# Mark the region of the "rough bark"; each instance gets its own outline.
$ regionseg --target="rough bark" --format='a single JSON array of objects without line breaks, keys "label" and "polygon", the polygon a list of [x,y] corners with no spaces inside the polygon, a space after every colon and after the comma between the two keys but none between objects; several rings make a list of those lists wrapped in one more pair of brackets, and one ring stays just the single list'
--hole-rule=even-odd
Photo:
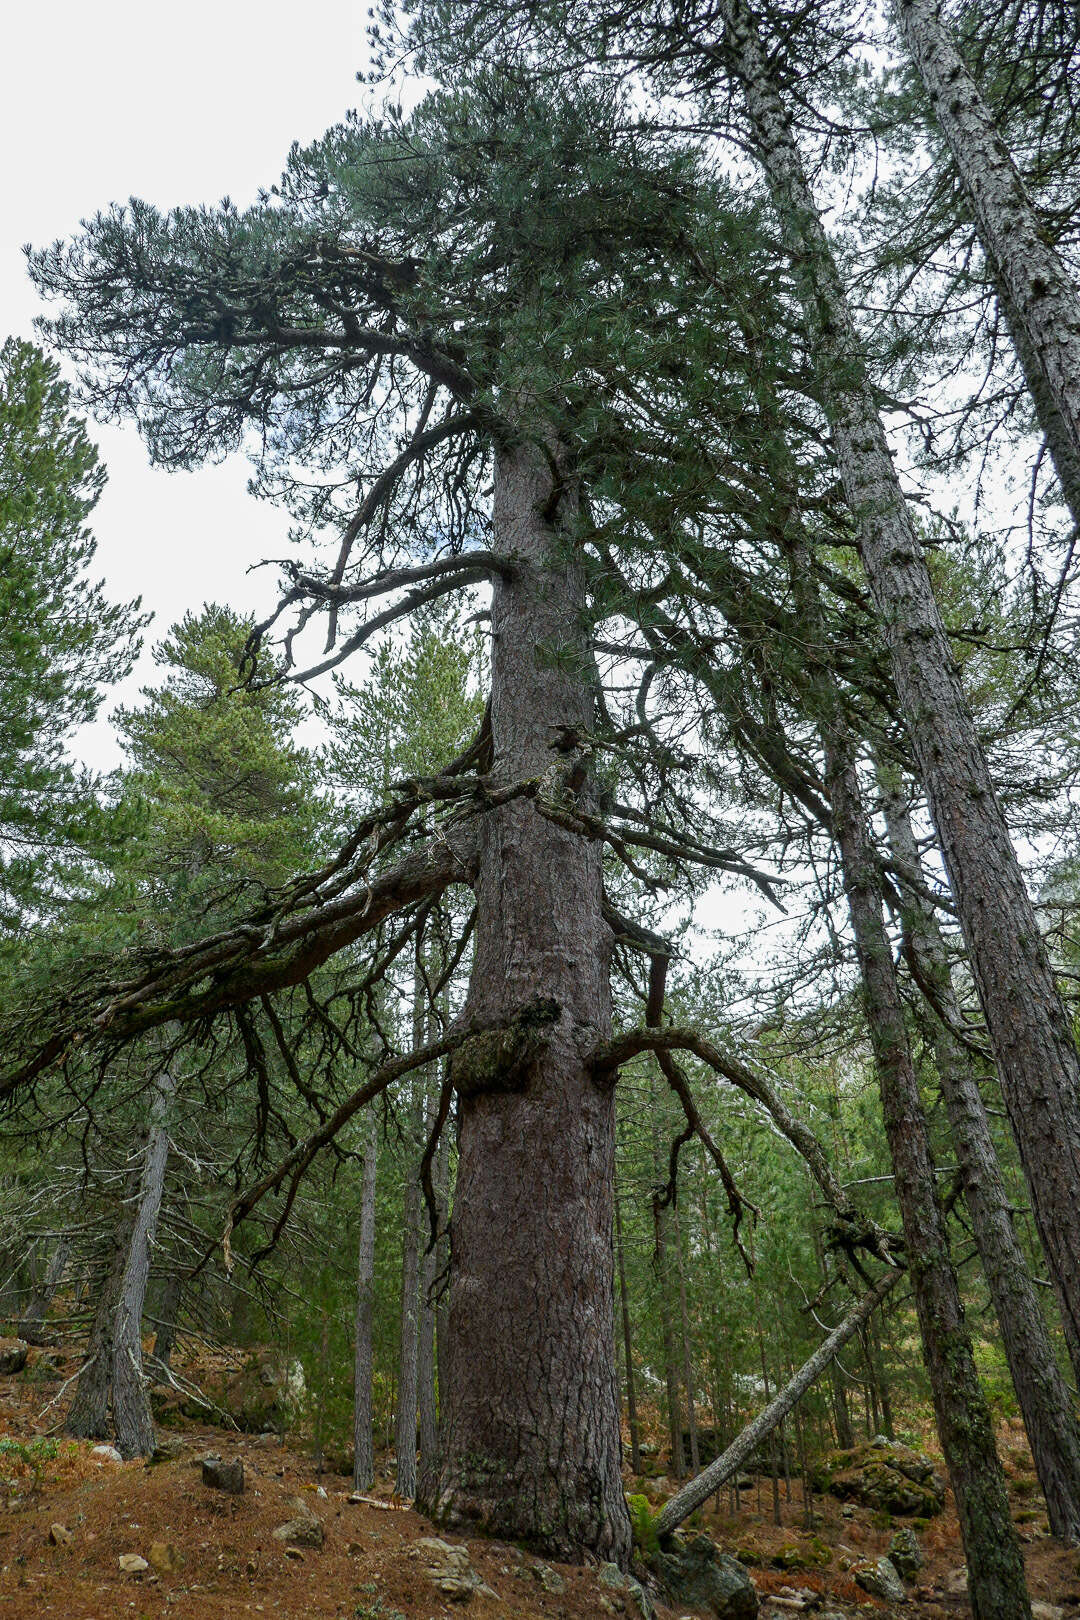
[{"label": "rough bark", "polygon": [[[931,1035],[939,1081],[963,1177],[964,1194],[979,1255],[1002,1335],[1002,1340],[1047,1508],[1052,1533],[1064,1539],[1080,1539],[1080,1430],[1014,1226],[971,1054],[951,1031],[963,1025],[962,1011],[952,985],[947,947],[930,905],[901,880],[905,933],[920,979],[941,1015],[934,1018]],[[920,859],[907,800],[895,775],[879,771],[890,847],[900,869],[918,874]]]},{"label": "rough bark", "polygon": [[1004,293],[1006,314],[1052,456],[1075,521],[1080,522],[1080,491],[1074,481],[1080,458],[1080,297],[1042,222],[1020,174],[997,129],[994,117],[944,24],[935,0],[897,0],[895,14],[958,172],[981,245]]},{"label": "rough bark", "polygon": [[[477,1524],[506,1539],[520,1539],[569,1559],[589,1553],[626,1565],[632,1540],[620,1475],[620,1437],[614,1351],[612,1202],[615,1092],[587,1061],[589,1049],[610,1034],[609,931],[603,919],[600,846],[544,815],[522,799],[486,815],[480,834],[476,943],[467,1015],[520,1014],[517,1039],[478,1038],[464,1046],[451,1064],[460,1108],[460,1145],[452,1231],[451,1292],[440,1468],[421,1485],[424,1506],[453,1527]],[[493,586],[491,716],[495,777],[508,780],[560,771],[563,806],[589,791],[587,763],[552,750],[572,733],[589,732],[593,717],[581,575],[570,554],[578,498],[555,447],[520,441],[496,448],[494,520],[498,550],[515,558],[514,576]],[[546,1023],[528,1016],[540,997],[547,1003]]]},{"label": "rough bark", "polygon": [[1054,467],[1064,500],[1074,524],[1080,527],[1080,452],[1058,407],[1025,327],[1017,314],[1008,291],[999,274],[995,274],[999,307],[1035,408],[1035,413]]},{"label": "rough bark", "polygon": [[361,1190],[357,1297],[354,1350],[354,1459],[353,1484],[357,1491],[369,1491],[374,1482],[373,1412],[372,1387],[373,1364],[372,1337],[375,1243],[375,1203],[377,1148],[377,1123],[373,1108],[367,1116]]},{"label": "rough bark", "polygon": [[897,690],[939,839],[1047,1260],[1057,1290],[1069,1349],[1080,1360],[1080,1176],[1080,1067],[1064,1009],[936,603],[925,561],[891,458],[851,310],[803,169],[798,148],[754,22],[743,0],[721,0],[728,60],[743,89],[757,152],[792,256],[818,363],[818,374],[846,499],[854,515],[860,555],[884,630]]},{"label": "rough bark", "polygon": [[119,1290],[111,1342],[112,1364],[111,1372],[113,1427],[116,1445],[124,1457],[147,1456],[153,1449],[155,1441],[148,1386],[143,1370],[141,1330],[152,1248],[162,1199],[169,1148],[169,1114],[179,1084],[174,1069],[166,1068],[157,1077],[136,1210]]},{"label": "rough bark", "polygon": [[891,947],[883,924],[879,869],[864,818],[854,762],[845,738],[826,728],[826,775],[863,986],[865,1004],[921,1336],[939,1436],[955,1497],[968,1570],[969,1591],[975,1620],[1029,1620],[1030,1608],[1019,1546],[1010,1516],[1004,1476],[996,1450],[990,1413],[979,1381],[937,1191],[927,1129],[905,1023]]},{"label": "rough bark", "polygon": [[833,1360],[838,1351],[852,1338],[902,1275],[898,1270],[883,1276],[827,1337],[794,1377],[741,1433],[726,1450],[669,1500],[656,1521],[658,1535],[668,1536],[730,1478],[737,1475],[748,1458],[756,1452]]}]

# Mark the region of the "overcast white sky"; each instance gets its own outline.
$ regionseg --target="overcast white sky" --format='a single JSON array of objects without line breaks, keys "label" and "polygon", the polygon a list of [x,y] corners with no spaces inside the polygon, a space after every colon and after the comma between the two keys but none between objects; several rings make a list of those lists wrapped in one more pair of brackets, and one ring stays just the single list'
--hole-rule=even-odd
[{"label": "overcast white sky", "polygon": [[[81,219],[114,201],[138,195],[159,204],[214,202],[227,194],[240,206],[278,176],[291,141],[314,138],[363,98],[354,74],[364,65],[366,6],[359,0],[310,0],[300,6],[277,0],[189,0],[181,7],[156,9],[130,0],[12,0],[0,20],[2,197],[0,212],[0,335],[34,336],[32,322],[40,307],[24,267],[23,244],[41,245],[76,230]],[[199,473],[170,475],[151,467],[135,431],[92,426],[111,478],[94,517],[98,569],[115,599],[140,594],[156,616],[147,641],[160,638],[179,615],[211,598],[259,608],[271,598],[272,571],[245,577],[250,562],[284,552],[285,518],[245,495],[246,465],[241,459]],[[100,767],[119,760],[104,717],[81,741],[80,751]],[[125,696],[150,677],[146,655]]]}]

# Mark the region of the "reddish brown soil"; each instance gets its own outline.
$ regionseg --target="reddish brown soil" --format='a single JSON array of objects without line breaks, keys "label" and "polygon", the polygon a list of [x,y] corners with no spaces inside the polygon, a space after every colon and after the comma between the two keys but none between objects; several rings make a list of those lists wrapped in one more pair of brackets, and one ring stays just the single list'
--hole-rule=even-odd
[{"label": "reddish brown soil", "polygon": [[[428,1620],[465,1612],[480,1620],[605,1620],[601,1597],[621,1602],[588,1569],[552,1563],[565,1588],[551,1593],[540,1583],[545,1565],[514,1547],[478,1540],[466,1543],[473,1567],[498,1598],[474,1595],[466,1605],[442,1598],[414,1554],[417,1538],[440,1533],[419,1515],[392,1502],[383,1484],[384,1507],[348,1503],[349,1481],[332,1475],[319,1483],[310,1459],[275,1440],[192,1426],[167,1435],[184,1446],[180,1457],[154,1465],[101,1463],[89,1457],[89,1445],[63,1441],[37,1489],[21,1478],[7,1506],[0,1498],[0,1620],[52,1615],[77,1620],[167,1616],[193,1620],[264,1614],[277,1620]],[[851,1615],[883,1613],[885,1608],[858,1589],[844,1566],[885,1551],[891,1534],[862,1510],[844,1518],[839,1503],[816,1499],[817,1537],[833,1551],[825,1569],[778,1570],[767,1565],[780,1548],[808,1542],[798,1484],[789,1503],[781,1490],[781,1527],[772,1524],[771,1485],[765,1481],[760,1492],[745,1492],[739,1516],[705,1514],[705,1527],[726,1552],[753,1547],[762,1563],[751,1572],[763,1600],[762,1620],[799,1612],[789,1600],[820,1592],[826,1608]],[[1015,1428],[1001,1435],[1034,1597],[1080,1617],[1080,1553],[1050,1540],[1021,1434]],[[952,1505],[920,1537],[928,1561],[905,1613],[915,1620],[942,1620],[971,1613],[965,1599],[948,1590],[949,1578],[963,1562]],[[55,1422],[58,1406],[39,1416],[60,1386],[33,1351],[26,1373],[0,1381],[0,1433],[24,1440]],[[297,1514],[290,1504],[299,1494],[325,1523],[325,1547],[288,1552],[271,1531]],[[245,1459],[246,1489],[235,1498],[202,1485],[199,1461],[208,1451]],[[152,1542],[172,1543],[184,1561],[175,1573],[123,1575],[118,1558],[128,1552],[147,1557]],[[48,1533],[55,1522],[72,1532],[70,1543],[52,1546]],[[674,1620],[688,1610],[657,1609],[661,1620]],[[0,1474],[16,1476],[16,1464],[4,1458]]]}]

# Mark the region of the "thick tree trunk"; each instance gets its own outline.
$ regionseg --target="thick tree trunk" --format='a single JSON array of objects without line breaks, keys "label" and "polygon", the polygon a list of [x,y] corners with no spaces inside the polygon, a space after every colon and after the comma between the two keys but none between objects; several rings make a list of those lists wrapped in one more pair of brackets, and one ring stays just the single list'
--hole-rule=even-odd
[{"label": "thick tree trunk", "polygon": [[827,725],[826,776],[864,989],[867,1019],[874,1055],[923,1348],[939,1434],[954,1493],[968,1569],[968,1583],[975,1620],[1028,1620],[1030,1611],[1020,1550],[1011,1520],[1003,1472],[996,1452],[991,1417],[977,1374],[936,1185],[926,1125],[908,1039],[890,944],[883,923],[878,863],[864,819],[855,767],[848,745],[834,725]]},{"label": "thick tree trunk", "polygon": [[[936,1068],[964,1180],[964,1193],[982,1266],[1001,1330],[1002,1340],[1047,1508],[1052,1533],[1064,1539],[1080,1539],[1080,1431],[1018,1239],[971,1056],[950,1029],[962,1027],[962,1012],[952,984],[947,948],[930,905],[901,879],[905,931],[920,977],[947,1023],[935,1016],[931,1032]],[[880,772],[890,848],[901,871],[919,874],[919,855],[906,798],[895,775]]]},{"label": "thick tree trunk", "polygon": [[943,852],[1046,1257],[1059,1296],[1065,1332],[1075,1359],[1080,1357],[1080,1197],[1080,1066],[1065,1013],[932,591],[926,562],[905,503],[878,414],[857,329],[805,175],[794,136],[745,0],[720,0],[728,58],[743,88],[754,140],[797,272],[846,498],[855,517],[860,554],[887,638],[893,674]]},{"label": "thick tree trunk", "polygon": [[125,1457],[150,1455],[155,1441],[147,1380],[143,1371],[141,1328],[153,1244],[163,1193],[169,1149],[169,1115],[179,1082],[172,1068],[165,1068],[157,1078],[135,1216],[119,1291],[111,1345],[113,1427],[117,1447]]},{"label": "thick tree trunk", "polygon": [[[570,1559],[589,1553],[626,1565],[632,1538],[621,1482],[613,1310],[613,1085],[595,1076],[587,1055],[610,1032],[609,933],[602,916],[601,852],[597,842],[547,817],[532,803],[518,799],[483,818],[475,954],[466,1017],[515,1017],[520,1021],[504,1036],[476,1036],[455,1054],[452,1069],[460,1104],[460,1147],[452,1232],[451,1294],[439,1470],[421,1489],[425,1507],[452,1526],[480,1525],[505,1539],[520,1539]],[[571,815],[576,794],[587,791],[587,764],[572,752],[571,735],[590,732],[593,718],[582,579],[570,553],[578,505],[573,483],[553,472],[548,447],[521,442],[496,448],[494,521],[497,549],[515,559],[514,574],[493,587],[491,719],[497,780],[547,777],[544,791]]]},{"label": "thick tree trunk", "polygon": [[61,1283],[70,1247],[67,1237],[62,1235],[52,1249],[43,1278],[34,1288],[23,1315],[17,1326],[17,1335],[30,1344],[39,1345],[45,1342],[45,1314]]},{"label": "thick tree trunk", "polygon": [[1004,294],[1004,309],[1074,521],[1080,522],[1080,492],[1074,481],[1080,458],[1080,297],[1060,256],[1048,238],[1038,212],[997,129],[993,115],[943,23],[936,0],[897,0],[895,12],[963,185],[979,240]]},{"label": "thick tree trunk", "polygon": [[375,1203],[377,1147],[377,1122],[375,1112],[371,1107],[367,1116],[361,1190],[357,1297],[354,1350],[354,1459],[353,1484],[356,1491],[369,1491],[374,1483],[373,1409],[372,1387],[373,1377],[372,1333],[375,1247]]}]

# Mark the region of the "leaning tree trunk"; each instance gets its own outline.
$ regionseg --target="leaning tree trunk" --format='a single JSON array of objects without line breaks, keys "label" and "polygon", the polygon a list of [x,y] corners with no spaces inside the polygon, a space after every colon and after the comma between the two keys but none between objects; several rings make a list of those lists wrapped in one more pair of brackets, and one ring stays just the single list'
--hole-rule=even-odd
[{"label": "leaning tree trunk", "polygon": [[928,1135],[889,940],[884,927],[878,862],[865,824],[854,762],[845,736],[826,724],[826,777],[864,990],[866,1010],[922,1342],[938,1430],[955,1497],[968,1570],[968,1584],[975,1620],[1029,1620],[1030,1611],[1020,1550],[1010,1516],[1004,1476],[995,1447],[992,1420],[977,1373],[936,1186]]},{"label": "leaning tree trunk", "polygon": [[495,447],[494,529],[498,551],[513,559],[513,573],[493,587],[491,705],[495,781],[540,780],[549,815],[523,796],[485,815],[481,829],[475,957],[465,1018],[515,1020],[504,1034],[475,1035],[456,1052],[451,1068],[460,1104],[460,1146],[451,1243],[451,1295],[439,1468],[422,1485],[422,1501],[441,1521],[461,1529],[472,1524],[570,1559],[588,1553],[626,1565],[632,1540],[621,1480],[613,1311],[614,1090],[588,1066],[588,1052],[610,1036],[609,931],[602,917],[601,846],[577,827],[558,823],[589,790],[588,760],[573,741],[593,728],[593,707],[582,575],[571,554],[579,499],[555,446],[520,441]]},{"label": "leaning tree trunk", "polygon": [[720,0],[728,59],[742,86],[756,147],[798,276],[839,470],[855,523],[860,554],[886,635],[896,687],[937,830],[1047,1261],[1057,1290],[1067,1339],[1075,1358],[1080,1356],[1080,1066],[1069,1025],[936,603],[921,546],[908,512],[879,417],[857,328],[805,175],[792,129],[746,0]]},{"label": "leaning tree trunk", "polygon": [[1080,295],[1048,235],[1020,174],[997,129],[993,115],[943,23],[936,0],[897,0],[896,10],[901,29],[957,169],[983,250],[1004,294],[1003,308],[1063,487],[1076,521],[1080,523],[1080,494],[1073,481],[1080,456]]},{"label": "leaning tree trunk", "polygon": [[377,1123],[374,1107],[370,1107],[365,1123],[367,1134],[364,1149],[361,1194],[357,1296],[354,1357],[354,1457],[353,1484],[357,1491],[369,1491],[374,1482],[373,1412],[373,1363],[372,1330],[374,1283],[376,1164],[377,1154]]},{"label": "leaning tree trunk", "polygon": [[111,1345],[113,1429],[118,1448],[125,1457],[148,1455],[154,1448],[154,1432],[147,1381],[143,1371],[141,1328],[153,1244],[163,1193],[169,1146],[169,1113],[178,1085],[173,1067],[167,1067],[157,1077],[134,1222],[119,1290]]},{"label": "leaning tree trunk", "polygon": [[965,1198],[980,1258],[1001,1331],[1002,1340],[1054,1535],[1067,1540],[1080,1540],[1080,1430],[1013,1223],[1009,1199],[1002,1178],[971,1056],[952,1031],[962,1026],[962,1012],[952,985],[947,949],[931,906],[904,878],[904,874],[920,875],[919,854],[906,799],[894,774],[879,771],[890,847],[900,872],[905,931],[919,977],[939,1015],[933,1020],[932,1041],[939,1081],[963,1177]]}]

